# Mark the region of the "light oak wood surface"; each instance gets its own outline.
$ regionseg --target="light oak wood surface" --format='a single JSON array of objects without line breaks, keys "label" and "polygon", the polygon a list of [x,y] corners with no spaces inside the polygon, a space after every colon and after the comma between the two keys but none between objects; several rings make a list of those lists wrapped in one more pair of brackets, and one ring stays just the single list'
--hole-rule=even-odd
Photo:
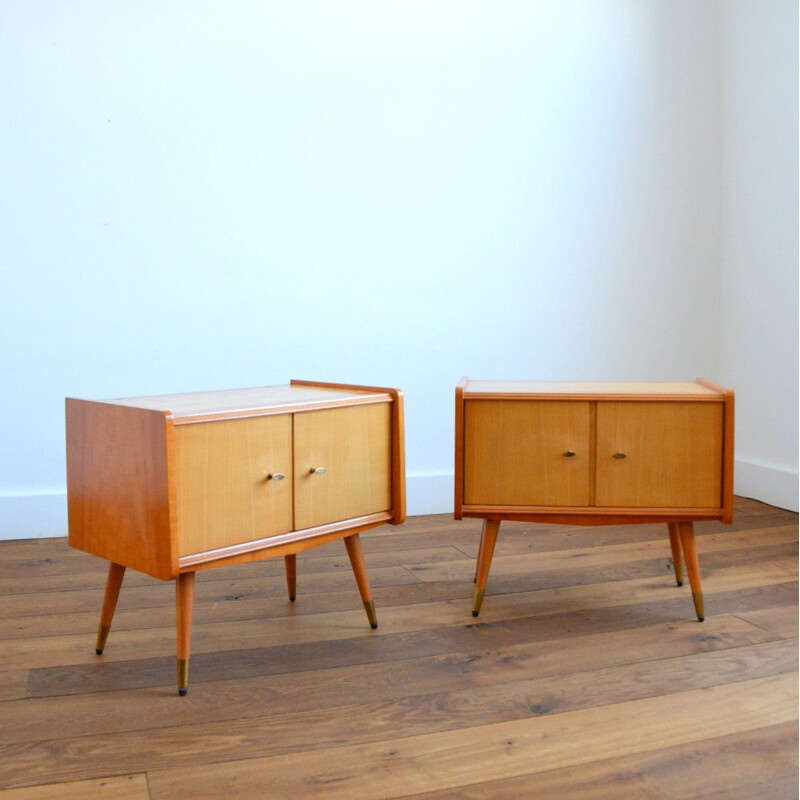
[{"label": "light oak wood surface", "polygon": [[[294,446],[294,516],[296,530],[389,510],[391,506],[391,412],[389,404],[381,403],[355,407],[311,412],[295,415]],[[311,472],[323,468],[323,473]]]},{"label": "light oak wood surface", "polygon": [[363,403],[384,402],[390,399],[388,392],[371,390],[367,387],[349,387],[337,384],[335,389],[328,385],[294,381],[288,385],[165,395],[122,398],[103,401],[108,403],[135,408],[162,411],[171,415],[177,425],[219,419],[254,416],[269,413],[285,413]]},{"label": "light oak wood surface", "polygon": [[[455,518],[476,517],[495,524],[505,521],[542,521],[552,524],[592,526],[667,522],[678,585],[682,583],[682,567],[686,563],[698,620],[704,618],[704,604],[691,521],[717,519],[731,524],[733,516],[733,392],[703,380],[687,383],[544,383],[524,381],[475,382],[463,377],[456,388],[455,473]],[[491,566],[491,548],[481,548],[475,574],[485,580]],[[483,599],[483,585],[476,590],[473,614],[477,615]]]},{"label": "light oak wood surface", "polygon": [[104,655],[122,577],[127,567],[164,579],[177,578],[178,685],[181,696],[187,692],[195,572],[273,558],[284,558],[289,597],[296,599],[296,554],[343,537],[372,628],[376,618],[358,534],[384,523],[400,524],[405,518],[405,477],[403,427],[403,395],[399,390],[294,381],[289,386],[258,389],[133,398],[102,402],[67,399],[68,488],[71,544],[112,562],[95,651]]},{"label": "light oak wood surface", "polygon": [[719,508],[722,504],[723,403],[702,403],[667,402],[661,403],[601,402],[597,404],[597,479],[596,506],[627,507]]},{"label": "light oak wood surface", "polygon": [[[663,383],[580,383],[512,381],[472,381],[463,377],[456,388],[454,518],[472,517],[592,525],[716,518],[732,522],[734,392],[707,381]],[[588,406],[588,457],[581,462],[582,454],[572,448],[572,471],[555,462],[545,469],[537,461],[538,453],[550,447],[549,441],[569,434],[568,411],[553,417],[546,430],[531,410],[539,404],[551,408]],[[578,498],[578,483],[574,480],[578,465],[586,466],[586,496]],[[550,497],[537,503],[532,485]],[[470,412],[479,425],[469,422]]]},{"label": "light oak wood surface", "polygon": [[[293,529],[292,495],[292,414],[220,421],[183,426],[176,430],[176,498],[179,556],[205,552],[288,532]],[[279,480],[268,476],[277,474],[285,477]]]},{"label": "light oak wood surface", "polygon": [[487,401],[467,400],[464,411],[464,500],[466,504],[518,505],[523,506],[583,506],[589,504],[589,484],[591,457],[590,404],[582,402],[537,401],[525,402],[498,400]]},{"label": "light oak wood surface", "polygon": [[632,395],[653,397],[664,396],[689,396],[712,399],[720,393],[718,387],[702,382],[601,382],[487,381],[467,380],[463,387],[465,397],[484,395],[559,396],[578,395],[610,399],[610,396],[625,396]]}]

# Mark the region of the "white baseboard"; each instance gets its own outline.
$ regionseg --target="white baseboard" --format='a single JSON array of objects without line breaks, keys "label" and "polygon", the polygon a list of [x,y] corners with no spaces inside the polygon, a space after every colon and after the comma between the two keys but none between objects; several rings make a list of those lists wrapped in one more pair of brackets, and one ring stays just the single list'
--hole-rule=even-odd
[{"label": "white baseboard", "polygon": [[798,472],[779,468],[756,462],[736,459],[734,470],[734,490],[735,494],[755,499],[771,505],[797,512],[798,508]]},{"label": "white baseboard", "polygon": [[[0,540],[24,539],[67,536],[66,492],[31,492],[27,493],[0,493]],[[453,474],[439,474],[407,475],[407,515],[415,515],[453,512]]]},{"label": "white baseboard", "polygon": [[67,536],[67,515],[66,492],[55,492],[5,493],[0,494],[0,540],[24,539]]},{"label": "white baseboard", "polygon": [[454,473],[424,473],[422,474],[407,474],[406,482],[407,494],[407,516],[430,514],[447,513],[452,514],[454,503],[453,491]]},{"label": "white baseboard", "polygon": [[[0,493],[0,540],[67,536],[66,492]],[[798,512],[798,473],[753,462],[737,460],[735,466],[735,493],[786,509]],[[453,514],[453,473],[419,473],[407,475],[407,516],[429,514]]]}]

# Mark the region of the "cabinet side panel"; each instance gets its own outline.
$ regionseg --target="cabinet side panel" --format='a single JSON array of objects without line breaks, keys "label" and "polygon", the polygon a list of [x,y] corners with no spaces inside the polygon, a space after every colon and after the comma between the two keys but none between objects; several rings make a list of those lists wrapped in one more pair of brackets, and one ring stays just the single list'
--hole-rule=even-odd
[{"label": "cabinet side panel", "polygon": [[547,506],[585,506],[589,504],[589,483],[591,459],[590,426],[590,403],[582,401],[498,400],[481,400],[467,399],[464,405],[464,503],[470,505]]},{"label": "cabinet side panel", "polygon": [[722,498],[723,402],[598,402],[597,418],[597,506],[614,507],[683,508],[721,508]]},{"label": "cabinet side panel", "polygon": [[464,486],[463,469],[464,447],[464,388],[468,380],[465,375],[456,387],[455,394],[455,443],[454,488],[454,519],[463,519],[463,509]]},{"label": "cabinet side panel", "polygon": [[167,452],[167,415],[163,412],[71,399],[66,404],[67,470],[69,545],[105,559],[162,579],[168,579],[178,572],[172,557]]},{"label": "cabinet side panel", "polygon": [[[392,507],[391,464],[391,403],[383,403],[294,414],[294,457],[295,529],[298,530],[388,510]],[[312,473],[310,469],[322,467],[324,472]]]},{"label": "cabinet side panel", "polygon": [[[292,529],[292,493],[291,414],[197,423],[176,428],[176,500],[179,555],[184,556],[212,550],[287,532]],[[284,475],[284,479],[268,478],[275,474]]]},{"label": "cabinet side panel", "polygon": [[392,390],[393,399],[391,417],[392,432],[391,437],[391,477],[392,517],[391,524],[398,525],[403,523],[406,518],[406,492],[405,459],[404,408],[404,396],[401,390]]}]

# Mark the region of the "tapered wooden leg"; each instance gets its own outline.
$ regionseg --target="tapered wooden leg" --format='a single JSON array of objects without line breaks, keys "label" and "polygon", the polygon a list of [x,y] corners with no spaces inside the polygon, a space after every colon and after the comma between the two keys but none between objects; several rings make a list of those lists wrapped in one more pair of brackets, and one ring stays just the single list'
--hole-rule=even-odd
[{"label": "tapered wooden leg", "polygon": [[693,527],[693,523],[689,522],[678,523],[680,538],[691,588],[694,604],[699,622],[704,620],[704,607],[699,570],[699,564],[695,544],[695,537]]},{"label": "tapered wooden leg", "polygon": [[674,568],[676,581],[678,586],[682,586],[684,581],[683,574],[683,567],[682,563],[683,559],[680,540],[680,536],[678,527],[678,523],[668,523],[668,528]]},{"label": "tapered wooden leg", "polygon": [[103,653],[110,629],[126,568],[116,563],[110,563],[103,605],[96,643],[96,654],[99,655]]},{"label": "tapered wooden leg", "polygon": [[477,568],[476,583],[472,613],[474,617],[478,616],[480,611],[496,542],[501,521],[493,520],[485,520],[483,529],[482,540]]},{"label": "tapered wooden leg", "polygon": [[296,598],[296,554],[286,555],[285,557],[286,577],[287,581],[288,593],[290,601],[294,602]]},{"label": "tapered wooden leg", "polygon": [[480,564],[485,540],[485,533],[487,520],[483,520],[481,535],[478,553],[476,563],[475,574],[473,580],[474,583],[478,583],[477,582],[478,565]]},{"label": "tapered wooden leg", "polygon": [[181,696],[187,695],[188,687],[188,673],[190,650],[195,578],[194,572],[187,572],[179,575],[176,581],[177,647],[177,671],[178,691]]},{"label": "tapered wooden leg", "polygon": [[372,598],[370,585],[366,570],[359,534],[354,534],[344,539],[350,561],[371,628],[376,629],[378,625],[374,604]]}]

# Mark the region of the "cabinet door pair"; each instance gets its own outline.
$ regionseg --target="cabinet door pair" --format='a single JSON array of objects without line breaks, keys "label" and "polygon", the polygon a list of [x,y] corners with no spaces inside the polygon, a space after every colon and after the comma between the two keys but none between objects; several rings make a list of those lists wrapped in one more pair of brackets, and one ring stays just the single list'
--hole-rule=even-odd
[{"label": "cabinet door pair", "polygon": [[722,403],[578,401],[469,400],[464,411],[464,502],[471,505],[554,506],[613,508],[714,508],[721,505],[723,410]]},{"label": "cabinet door pair", "polygon": [[180,557],[387,510],[391,507],[391,406],[386,403],[345,408],[210,422],[176,427],[176,486]]}]

